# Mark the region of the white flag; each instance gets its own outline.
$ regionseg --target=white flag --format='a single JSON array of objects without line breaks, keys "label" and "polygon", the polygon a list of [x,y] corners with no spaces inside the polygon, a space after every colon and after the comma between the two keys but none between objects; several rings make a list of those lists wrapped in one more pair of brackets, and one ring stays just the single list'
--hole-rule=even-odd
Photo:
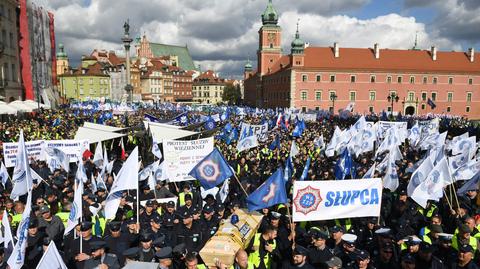
[{"label": "white flag", "polygon": [[420,139],[421,135],[421,128],[419,127],[418,120],[415,124],[409,131],[408,139],[411,146],[415,148]]},{"label": "white flag", "polygon": [[336,126],[332,138],[327,146],[326,151],[325,149],[325,154],[327,157],[331,157],[334,156],[335,152],[335,150],[340,141],[340,139],[342,132],[338,126]]},{"label": "white flag", "polygon": [[258,146],[258,142],[257,137],[256,135],[252,135],[247,137],[246,137],[239,141],[238,142],[237,147],[237,151],[240,152],[248,149],[253,148]]},{"label": "white flag", "polygon": [[443,158],[433,169],[429,174],[426,179],[422,182],[418,186],[414,191],[411,197],[418,204],[424,208],[426,207],[428,200],[433,200],[438,201],[443,195],[443,188],[453,182],[448,168],[447,158]]},{"label": "white flag", "polygon": [[147,179],[153,172],[155,166],[157,166],[159,161],[157,161],[145,167],[141,170],[138,174],[139,181],[143,181]]},{"label": "white flag", "polygon": [[23,134],[23,130],[21,130],[18,145],[18,150],[16,158],[16,162],[13,173],[12,180],[14,185],[10,195],[12,199],[15,199],[22,195],[27,194],[31,189],[33,184],[30,169],[28,157]]},{"label": "white flag", "polygon": [[7,257],[11,254],[14,247],[14,242],[8,217],[8,212],[5,210],[3,214],[2,220],[2,224],[4,228],[4,242],[3,240],[5,251],[5,257]]},{"label": "white flag", "polygon": [[375,173],[375,169],[376,163],[373,163],[373,164],[370,169],[366,172],[362,178],[362,179],[373,178]]},{"label": "white flag", "polygon": [[412,196],[414,191],[418,185],[419,185],[427,178],[428,174],[432,171],[434,167],[432,162],[430,158],[425,158],[425,159],[419,167],[413,172],[410,180],[407,187],[407,193],[410,198]]},{"label": "white flag", "polygon": [[38,176],[38,172],[37,174],[34,169],[30,169],[32,178],[32,180],[36,179],[37,180],[37,184],[41,184],[39,183],[44,180],[39,174]]},{"label": "white flag", "polygon": [[218,193],[218,197],[221,202],[224,203],[228,195],[229,191],[229,180],[231,179],[226,179],[223,184]]},{"label": "white flag", "polygon": [[32,197],[31,190],[29,190],[26,204],[25,209],[22,215],[22,219],[18,226],[17,232],[17,236],[18,240],[12,252],[12,253],[7,262],[11,269],[19,269],[23,266],[25,258],[25,253],[27,245],[28,232],[28,228],[30,220],[31,206],[31,201]]},{"label": "white flag", "polygon": [[154,155],[155,156],[159,159],[163,158],[162,157],[162,154],[159,148],[158,143],[155,139],[155,138],[152,137],[152,152]]},{"label": "white flag", "polygon": [[480,172],[480,160],[476,161],[477,160],[471,160],[465,165],[461,167],[453,173],[453,177],[457,180],[469,180],[479,172]]},{"label": "white flag", "polygon": [[56,169],[63,167],[66,172],[69,172],[69,165],[70,161],[68,155],[66,154],[61,150],[57,148],[49,147],[44,147],[43,150],[43,154],[46,158],[46,162],[52,173]]},{"label": "white flag", "polygon": [[88,179],[86,175],[86,172],[83,164],[83,160],[79,159],[81,160],[78,161],[76,174],[74,179],[82,181],[84,183],[85,183],[89,180]]},{"label": "white flag", "polygon": [[7,170],[3,162],[0,162],[0,182],[3,184],[4,188],[9,178],[9,175]]},{"label": "white flag", "polygon": [[383,180],[383,184],[384,188],[390,189],[393,192],[397,189],[399,185],[399,181],[395,163],[394,156],[393,154],[389,153],[389,158],[387,162],[387,166],[385,175]]},{"label": "white flag", "polygon": [[57,249],[55,244],[52,239],[47,249],[40,260],[36,268],[37,269],[67,269],[67,267],[63,261],[63,260]]},{"label": "white flag", "polygon": [[299,152],[299,150],[295,142],[296,141],[292,141],[291,145],[290,154],[291,158],[294,158]]},{"label": "white flag", "polygon": [[81,219],[82,215],[82,197],[84,189],[83,183],[82,180],[78,180],[76,179],[77,184],[77,188],[75,191],[74,196],[74,200],[72,204],[69,216],[67,223],[67,227],[65,229],[65,233],[63,234],[67,234],[72,230],[73,230],[78,223],[79,219]]},{"label": "white flag", "polygon": [[452,155],[455,155],[460,154],[464,152],[468,152],[469,154],[469,159],[471,159],[475,154],[477,149],[476,144],[476,136],[472,136],[458,141],[454,144],[452,146]]},{"label": "white flag", "polygon": [[98,142],[96,147],[95,150],[93,161],[94,164],[98,167],[102,167],[103,165],[104,158],[102,152],[102,146],[101,142]]},{"label": "white flag", "polygon": [[115,215],[119,205],[122,192],[126,190],[132,189],[136,189],[138,192],[138,172],[139,168],[138,157],[138,147],[136,147],[129,156],[123,165],[118,174],[115,178],[105,204],[105,219],[111,219],[115,218]]}]

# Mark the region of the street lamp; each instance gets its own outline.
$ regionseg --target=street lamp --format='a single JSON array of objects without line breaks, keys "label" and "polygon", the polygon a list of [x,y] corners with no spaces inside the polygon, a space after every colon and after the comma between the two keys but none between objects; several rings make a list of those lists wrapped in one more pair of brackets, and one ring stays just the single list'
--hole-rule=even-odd
[{"label": "street lamp", "polygon": [[391,93],[387,98],[388,102],[390,102],[391,106],[391,110],[390,110],[392,118],[393,116],[393,108],[394,102],[398,102],[399,101],[399,97],[395,92],[391,92]]},{"label": "street lamp", "polygon": [[332,113],[335,114],[335,100],[339,97],[335,94],[337,93],[331,93],[330,95],[330,99],[332,102]]}]

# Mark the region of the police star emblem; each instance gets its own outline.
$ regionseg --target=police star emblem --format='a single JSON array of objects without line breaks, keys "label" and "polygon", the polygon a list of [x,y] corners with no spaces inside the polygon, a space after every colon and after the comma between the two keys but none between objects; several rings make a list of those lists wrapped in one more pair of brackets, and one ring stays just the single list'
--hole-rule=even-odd
[{"label": "police star emblem", "polygon": [[200,176],[209,182],[215,182],[219,176],[220,174],[220,169],[218,164],[210,160],[206,160],[200,165],[198,169],[200,173]]},{"label": "police star emblem", "polygon": [[321,201],[323,200],[320,194],[320,190],[312,187],[308,186],[304,188],[299,190],[296,195],[293,202],[295,207],[297,213],[298,212],[302,213],[305,215],[317,209]]}]

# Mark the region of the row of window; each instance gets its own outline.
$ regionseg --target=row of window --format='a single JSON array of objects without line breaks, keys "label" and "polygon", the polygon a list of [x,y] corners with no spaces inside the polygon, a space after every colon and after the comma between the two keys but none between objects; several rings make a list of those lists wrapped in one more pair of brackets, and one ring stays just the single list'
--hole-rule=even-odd
[{"label": "row of window", "polygon": [[[350,82],[353,83],[357,82],[357,76],[355,75],[351,75],[350,78]],[[370,82],[372,83],[376,83],[377,81],[376,75],[371,75],[370,78]],[[403,83],[403,76],[397,76],[396,78],[396,82],[400,84]],[[304,82],[308,82],[308,75],[303,73],[302,77],[302,81]],[[409,79],[410,84],[415,84],[415,76],[410,76]],[[388,83],[392,83],[393,76],[387,76],[386,78],[386,82]],[[428,82],[428,78],[429,77],[425,76],[421,79],[423,84],[427,84]],[[332,74],[331,76],[330,74],[330,82],[335,82],[336,80],[336,75]],[[432,77],[432,84],[437,84],[438,82],[438,77]],[[453,84],[454,82],[454,78],[449,76],[448,80],[448,84]],[[322,81],[321,76],[322,75],[316,75],[316,82],[318,82]],[[473,78],[468,78],[468,83],[469,85],[473,85]]]},{"label": "row of window", "polygon": [[14,12],[13,9],[6,7],[2,4],[0,4],[0,16],[4,17],[11,21],[13,21],[14,17],[13,16]]},{"label": "row of window", "polygon": [[[214,87],[212,86],[203,86],[203,89],[202,86],[193,86],[193,90],[207,90],[211,87]],[[221,86],[214,86],[216,87],[213,89],[218,90],[220,89],[221,90],[225,87]]]},{"label": "row of window", "polygon": [[[106,88],[103,88],[99,89],[99,90],[98,94],[103,95],[101,94],[106,95],[110,94],[109,93],[109,90]],[[89,95],[93,95],[97,94],[95,89],[91,88],[90,88],[88,92]],[[85,93],[83,88],[79,88],[79,93],[80,95],[84,95]]]},{"label": "row of window", "polygon": [[[468,113],[471,111],[471,107],[470,106],[466,106],[465,108],[465,112]],[[374,112],[374,108],[373,106],[369,106],[369,111],[370,113]],[[422,104],[421,107],[422,110],[425,110],[427,106],[426,104]],[[448,106],[446,110],[447,113],[451,112],[451,106]],[[302,112],[306,112],[307,111],[307,107],[302,107]],[[332,112],[334,108],[331,105],[329,108],[330,113],[331,112]],[[315,106],[315,110],[318,111],[321,109],[318,105],[316,108]],[[389,112],[391,111],[391,107],[388,107],[387,110]]]},{"label": "row of window", "polygon": [[[192,92],[192,96],[195,97],[202,97],[202,92]],[[210,97],[210,92],[203,92],[203,97]],[[214,95],[214,97],[221,97],[221,94],[219,92],[215,92]]]},{"label": "row of window", "polygon": [[[315,101],[322,101],[322,91],[315,91]],[[356,91],[349,91],[349,101],[356,101]],[[369,91],[369,101],[376,101],[376,91]],[[308,98],[308,91],[303,90],[300,95],[301,100],[306,101]],[[406,101],[415,101],[415,93],[409,91]],[[453,102],[453,92],[447,92],[447,102]],[[466,102],[472,102],[472,92],[467,92],[466,97]],[[427,101],[427,93],[422,91],[421,96],[421,101]],[[431,101],[437,101],[437,93],[432,91],[431,96]],[[329,96],[328,100],[332,100],[332,96],[337,94],[335,91],[329,91]],[[396,94],[395,90],[390,92],[392,92]]]},{"label": "row of window", "polygon": [[2,79],[8,81],[17,81],[17,74],[16,65],[14,64],[9,65],[8,63],[4,63],[3,65],[3,69],[0,75],[2,75],[5,77],[0,77],[0,79]]},{"label": "row of window", "polygon": [[0,43],[4,43],[2,44],[6,47],[9,47],[13,49],[16,47],[16,43],[14,39],[14,34],[13,32],[9,32],[9,39],[7,39],[7,33],[5,29],[3,29],[2,32]]}]

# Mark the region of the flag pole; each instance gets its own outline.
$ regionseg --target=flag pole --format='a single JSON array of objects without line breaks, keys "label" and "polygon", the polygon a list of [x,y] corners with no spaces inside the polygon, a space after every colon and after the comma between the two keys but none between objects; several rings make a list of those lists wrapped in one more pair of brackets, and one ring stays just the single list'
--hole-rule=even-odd
[{"label": "flag pole", "polygon": [[240,187],[247,197],[248,197],[248,193],[247,192],[236,175],[234,172],[233,175],[235,179],[239,185]]},{"label": "flag pole", "polygon": [[443,190],[445,197],[445,198],[450,208],[450,210],[453,210],[451,202],[449,200],[446,192],[445,189]]},{"label": "flag pole", "polygon": [[[286,205],[287,213],[289,215],[290,227],[291,231],[290,231],[292,235],[292,232],[295,233],[295,225],[293,221],[293,217],[291,213],[290,212],[290,205],[288,204]],[[292,249],[294,249],[295,245],[295,236],[293,236],[292,239],[293,244],[292,245]]]}]

